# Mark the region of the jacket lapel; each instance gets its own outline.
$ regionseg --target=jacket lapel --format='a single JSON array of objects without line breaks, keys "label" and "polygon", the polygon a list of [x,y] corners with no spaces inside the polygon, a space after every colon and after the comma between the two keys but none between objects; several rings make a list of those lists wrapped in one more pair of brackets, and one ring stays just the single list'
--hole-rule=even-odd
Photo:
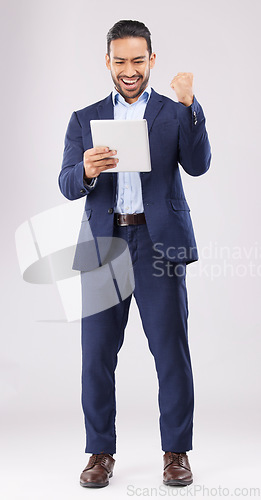
[{"label": "jacket lapel", "polygon": [[[148,131],[150,131],[153,123],[159,112],[163,106],[163,100],[161,95],[156,92],[152,89],[150,98],[147,104],[146,109],[144,115],[144,119],[146,119],[148,124]],[[112,94],[111,94],[99,103],[97,110],[100,119],[114,119],[114,114],[112,98]]]},{"label": "jacket lapel", "polygon": [[148,132],[150,132],[150,130],[156,117],[163,106],[163,100],[161,95],[157,93],[152,89],[150,98],[147,104],[146,109],[144,115],[144,119],[146,119],[148,124]]},{"label": "jacket lapel", "polygon": [[101,102],[98,106],[97,110],[99,117],[99,119],[113,119],[114,117],[113,105],[112,98],[112,93],[102,101]]}]

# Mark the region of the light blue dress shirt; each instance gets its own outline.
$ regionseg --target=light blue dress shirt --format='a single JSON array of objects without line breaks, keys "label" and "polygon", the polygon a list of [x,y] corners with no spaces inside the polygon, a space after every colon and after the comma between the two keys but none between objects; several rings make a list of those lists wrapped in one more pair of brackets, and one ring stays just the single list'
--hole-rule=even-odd
[{"label": "light blue dress shirt", "polygon": [[[117,176],[118,179],[117,184],[117,192],[115,208],[115,213],[127,213],[131,214],[144,212],[141,181],[139,172],[119,172]],[[114,89],[112,96],[114,108],[114,119],[125,119],[127,120],[142,119],[151,93],[151,87],[147,86],[143,93],[139,97],[137,101],[131,104],[127,103],[123,97]]]}]

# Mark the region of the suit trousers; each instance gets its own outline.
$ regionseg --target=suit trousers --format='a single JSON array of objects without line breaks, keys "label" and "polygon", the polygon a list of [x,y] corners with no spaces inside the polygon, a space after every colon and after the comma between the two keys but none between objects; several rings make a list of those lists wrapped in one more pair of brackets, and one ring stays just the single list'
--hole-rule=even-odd
[{"label": "suit trousers", "polygon": [[[116,410],[115,387],[115,372],[118,354],[124,339],[124,331],[127,323],[130,304],[133,294],[136,300],[149,348],[154,358],[158,381],[158,400],[160,416],[159,420],[162,450],[182,452],[192,450],[192,435],[194,402],[193,379],[188,340],[187,322],[188,318],[188,304],[186,284],[186,263],[175,263],[165,260],[157,260],[159,253],[155,252],[146,224],[142,225],[114,226],[114,237],[122,238],[127,242],[131,257],[134,275],[135,285],[133,293],[116,305],[96,314],[82,317],[82,403],[86,432],[86,453],[116,453],[116,431],[115,424]],[[84,301],[84,283],[82,279],[82,300]]]}]

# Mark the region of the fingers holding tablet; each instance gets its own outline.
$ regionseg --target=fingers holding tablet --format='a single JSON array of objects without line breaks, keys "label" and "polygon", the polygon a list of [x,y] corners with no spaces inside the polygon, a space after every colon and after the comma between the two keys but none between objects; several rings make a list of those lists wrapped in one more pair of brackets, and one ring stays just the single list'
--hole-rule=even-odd
[{"label": "fingers holding tablet", "polygon": [[87,150],[84,152],[84,156],[83,160],[84,162],[85,176],[89,179],[97,177],[102,171],[116,167],[119,160],[115,156],[118,152],[115,150],[111,150],[107,147],[102,146],[98,146]]}]

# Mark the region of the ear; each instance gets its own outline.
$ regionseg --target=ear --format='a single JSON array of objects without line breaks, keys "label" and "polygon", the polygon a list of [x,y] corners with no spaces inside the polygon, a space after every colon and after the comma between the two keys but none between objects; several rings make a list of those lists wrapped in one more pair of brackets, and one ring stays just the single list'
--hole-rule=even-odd
[{"label": "ear", "polygon": [[154,67],[156,58],[156,54],[154,53],[152,53],[150,57],[150,69],[152,69]]},{"label": "ear", "polygon": [[108,54],[105,55],[106,66],[110,71],[111,69],[110,58]]}]

